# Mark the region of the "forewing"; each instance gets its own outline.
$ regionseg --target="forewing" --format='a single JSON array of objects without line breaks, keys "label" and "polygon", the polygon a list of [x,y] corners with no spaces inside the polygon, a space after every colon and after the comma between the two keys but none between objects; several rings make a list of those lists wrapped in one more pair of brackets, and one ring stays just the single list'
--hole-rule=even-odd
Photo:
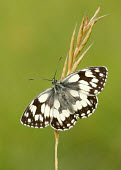
[{"label": "forewing", "polygon": [[65,87],[70,88],[74,90],[77,90],[85,94],[90,95],[96,95],[101,92],[105,85],[107,78],[107,74],[108,72],[106,67],[99,66],[101,67],[89,67],[85,69],[80,70],[71,74],[61,81],[61,82]]},{"label": "forewing", "polygon": [[52,112],[53,103],[54,97],[53,98],[54,94],[54,89],[52,88],[50,88],[46,90],[41,93],[36,97],[35,98],[28,106],[25,110],[21,118],[21,123],[27,126],[32,127],[39,128],[43,128],[49,125],[50,123]]}]

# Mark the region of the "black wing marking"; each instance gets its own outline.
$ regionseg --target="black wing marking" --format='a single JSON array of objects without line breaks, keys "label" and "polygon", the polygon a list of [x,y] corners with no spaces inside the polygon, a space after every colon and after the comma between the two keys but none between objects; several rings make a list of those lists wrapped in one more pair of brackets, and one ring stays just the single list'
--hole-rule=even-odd
[{"label": "black wing marking", "polygon": [[54,95],[54,89],[52,88],[50,88],[46,90],[41,93],[36,97],[35,98],[28,106],[25,110],[21,118],[21,123],[27,126],[37,128],[43,128],[49,125],[50,123],[51,118],[52,114],[52,110]]}]

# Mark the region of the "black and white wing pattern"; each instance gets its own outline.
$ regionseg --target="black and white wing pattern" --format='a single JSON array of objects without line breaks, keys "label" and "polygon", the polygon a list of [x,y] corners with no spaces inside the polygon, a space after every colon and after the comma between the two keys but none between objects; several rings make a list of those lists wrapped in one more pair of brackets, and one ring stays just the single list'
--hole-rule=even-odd
[{"label": "black and white wing pattern", "polygon": [[67,130],[74,126],[78,118],[87,118],[93,113],[97,106],[98,100],[96,95],[101,92],[104,87],[107,77],[107,71],[106,67],[90,67],[85,69],[84,69],[74,72],[58,83],[55,83],[53,87],[46,90],[39,94],[28,106],[24,112],[21,118],[21,122],[25,125],[32,127],[39,128],[43,128],[49,125],[53,128],[57,130]]},{"label": "black and white wing pattern", "polygon": [[73,107],[75,111],[75,115],[79,118],[86,118],[90,116],[95,110],[97,106],[98,102],[98,99],[96,95],[100,93],[104,87],[107,79],[107,75],[108,71],[106,67],[98,66],[100,67],[89,67],[78,71],[73,73],[68,76],[61,82],[66,89],[68,89],[68,90],[73,97],[75,100],[76,98],[75,104]]},{"label": "black and white wing pattern", "polygon": [[39,128],[43,128],[49,125],[50,123],[51,117],[53,113],[53,109],[52,108],[54,101],[54,91],[53,87],[51,88],[50,88],[46,90],[41,93],[36,97],[35,98],[28,106],[25,110],[21,118],[21,123],[27,126],[32,127]]}]

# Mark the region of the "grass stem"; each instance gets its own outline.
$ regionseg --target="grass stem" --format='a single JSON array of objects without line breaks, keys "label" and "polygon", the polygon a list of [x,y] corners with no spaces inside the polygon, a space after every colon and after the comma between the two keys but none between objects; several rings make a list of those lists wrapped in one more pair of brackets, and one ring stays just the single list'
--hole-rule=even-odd
[{"label": "grass stem", "polygon": [[59,139],[59,135],[58,131],[55,130],[54,132],[55,134],[55,170],[58,170],[58,159],[57,155],[58,151],[57,153],[58,149],[58,145]]}]

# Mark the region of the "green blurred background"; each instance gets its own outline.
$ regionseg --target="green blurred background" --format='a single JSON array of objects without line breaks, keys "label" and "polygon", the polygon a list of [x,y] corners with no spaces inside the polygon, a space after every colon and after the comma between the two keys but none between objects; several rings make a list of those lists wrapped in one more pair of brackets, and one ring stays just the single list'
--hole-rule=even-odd
[{"label": "green blurred background", "polygon": [[59,57],[63,56],[57,75],[58,81],[62,71],[63,63],[69,49],[71,36],[76,23],[78,29],[84,13],[86,14],[91,18],[98,7],[101,6],[101,10],[99,16],[106,14],[110,14],[110,15],[102,19],[95,24],[90,40],[86,46],[87,48],[94,40],[95,42],[81,63],[79,69],[91,66],[97,66],[102,65],[107,66],[109,71],[108,80],[104,90],[98,97],[99,101],[98,107],[94,114],[87,119],[80,120],[76,123],[75,127],[68,131],[60,132],[59,146],[58,150],[59,164],[59,170],[98,170],[121,170],[121,99],[120,95],[121,83],[121,12],[121,1],[87,0],[60,0],[48,0],[44,1],[40,0],[10,0],[1,0],[0,3],[0,85],[1,92],[0,103],[0,162],[0,169],[3,170],[49,170],[54,170],[54,132],[52,128],[48,127],[44,129],[35,129],[24,126],[20,123],[20,118],[25,108],[35,96],[48,87],[52,86],[50,82],[44,81],[35,81],[29,82],[28,78],[52,78],[56,68]]}]

